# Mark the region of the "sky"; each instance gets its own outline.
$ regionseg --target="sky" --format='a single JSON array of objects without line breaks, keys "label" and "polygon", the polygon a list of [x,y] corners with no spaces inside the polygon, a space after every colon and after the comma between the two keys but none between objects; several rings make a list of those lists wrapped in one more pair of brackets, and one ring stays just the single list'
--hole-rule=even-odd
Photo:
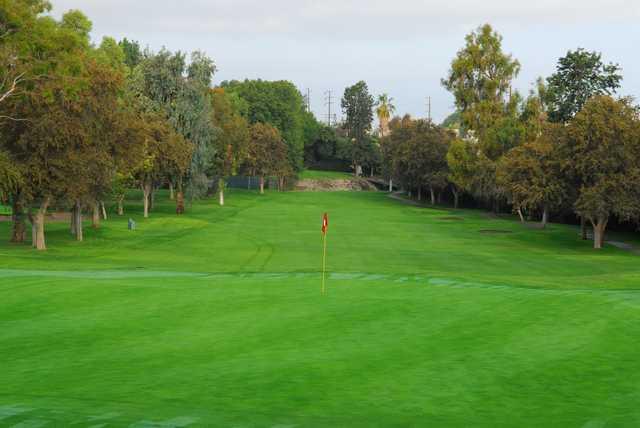
[{"label": "sky", "polygon": [[206,52],[217,63],[216,83],[233,79],[291,80],[303,93],[310,91],[311,106],[318,119],[327,120],[326,91],[332,91],[333,113],[340,115],[340,99],[346,87],[360,80],[366,81],[372,94],[388,93],[393,99],[398,114],[408,113],[415,117],[427,117],[427,97],[431,97],[432,120],[439,122],[454,110],[454,99],[441,84],[457,51],[464,45],[464,36],[482,24],[489,23],[503,36],[503,49],[521,62],[522,69],[514,86],[526,95],[538,76],[546,77],[553,73],[559,57],[578,47],[601,52],[605,61],[621,64],[624,78],[620,94],[640,98],[640,0],[445,0],[180,0],[52,0],[56,17],[70,9],[81,9],[93,23],[92,39],[97,43],[105,36],[138,40],[142,46],[158,51],[161,47],[188,52],[198,50]]}]

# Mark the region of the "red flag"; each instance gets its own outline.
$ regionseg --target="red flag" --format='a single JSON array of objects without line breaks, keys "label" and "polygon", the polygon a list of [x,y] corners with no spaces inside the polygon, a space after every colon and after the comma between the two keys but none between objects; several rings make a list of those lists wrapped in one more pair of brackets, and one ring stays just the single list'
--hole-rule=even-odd
[{"label": "red flag", "polygon": [[323,217],[322,226],[321,231],[322,229],[322,234],[326,234],[328,229],[328,214],[326,213],[324,213]]}]

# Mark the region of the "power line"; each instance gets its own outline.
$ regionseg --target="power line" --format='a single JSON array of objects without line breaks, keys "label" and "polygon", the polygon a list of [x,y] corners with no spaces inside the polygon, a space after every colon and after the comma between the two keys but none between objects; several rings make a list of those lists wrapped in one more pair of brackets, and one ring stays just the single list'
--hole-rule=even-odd
[{"label": "power line", "polygon": [[311,90],[308,88],[307,87],[305,101],[307,112],[311,112],[310,102],[310,98]]},{"label": "power line", "polygon": [[327,115],[327,122],[328,126],[331,126],[332,116],[331,111],[333,103],[332,96],[332,92],[331,90],[327,90],[326,92],[325,90],[325,104],[328,108]]}]

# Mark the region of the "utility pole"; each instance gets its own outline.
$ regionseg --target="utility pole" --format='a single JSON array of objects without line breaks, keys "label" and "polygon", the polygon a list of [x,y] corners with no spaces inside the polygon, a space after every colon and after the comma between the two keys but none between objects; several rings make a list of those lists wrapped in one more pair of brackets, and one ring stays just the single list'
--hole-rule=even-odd
[{"label": "utility pole", "polygon": [[333,102],[332,99],[332,91],[328,89],[325,93],[325,104],[328,108],[327,119],[328,126],[331,126],[332,115],[331,114],[331,110]]},{"label": "utility pole", "polygon": [[430,123],[432,121],[431,112],[431,96],[429,96],[427,97],[427,101],[428,119]]},{"label": "utility pole", "polygon": [[307,112],[311,112],[310,103],[310,94],[311,92],[309,88],[307,88],[306,101]]}]

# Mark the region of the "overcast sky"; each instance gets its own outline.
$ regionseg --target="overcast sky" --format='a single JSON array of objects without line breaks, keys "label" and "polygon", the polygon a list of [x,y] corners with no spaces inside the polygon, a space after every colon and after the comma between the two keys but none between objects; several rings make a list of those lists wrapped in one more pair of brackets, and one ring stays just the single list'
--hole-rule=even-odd
[{"label": "overcast sky", "polygon": [[457,50],[463,46],[465,34],[484,23],[491,23],[504,37],[504,49],[521,62],[522,70],[516,85],[523,92],[527,92],[537,77],[551,74],[559,57],[578,47],[602,52],[605,60],[622,65],[624,78],[621,94],[640,97],[640,0],[444,0],[438,1],[416,0],[53,0],[55,16],[74,8],[82,10],[93,22],[93,39],[98,42],[105,35],[136,40],[156,51],[164,46],[172,50],[203,50],[214,59],[219,70],[215,78],[216,82],[232,79],[256,78],[293,81],[303,93],[310,88],[312,109],[319,119],[326,120],[325,91],[332,90],[335,97],[334,111],[339,110],[339,100],[346,86],[365,79],[374,95],[385,92],[394,98],[398,113],[408,113],[418,117],[426,116],[427,97],[431,95],[433,120],[440,121],[453,110],[453,97],[439,84]]}]

